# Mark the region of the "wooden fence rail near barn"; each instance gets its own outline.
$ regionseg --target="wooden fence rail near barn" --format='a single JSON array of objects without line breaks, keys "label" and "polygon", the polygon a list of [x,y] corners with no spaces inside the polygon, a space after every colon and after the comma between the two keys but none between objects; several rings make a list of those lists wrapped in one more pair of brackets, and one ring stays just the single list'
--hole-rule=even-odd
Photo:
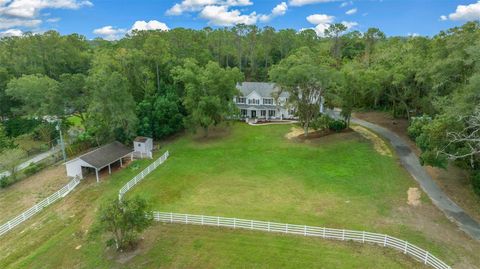
[{"label": "wooden fence rail near barn", "polygon": [[128,191],[142,180],[150,173],[154,170],[166,160],[169,156],[169,151],[167,151],[160,157],[132,179],[119,190],[119,200],[121,200],[124,195]]},{"label": "wooden fence rail near barn", "polygon": [[188,224],[203,225],[253,230],[300,235],[347,241],[353,241],[363,243],[371,243],[396,249],[408,255],[425,264],[437,269],[451,269],[451,267],[428,252],[408,242],[388,235],[368,232],[339,229],[301,225],[288,224],[271,222],[212,216],[196,215],[160,212],[153,212],[154,220],[162,222]]},{"label": "wooden fence rail near barn", "polygon": [[61,189],[40,202],[9,221],[0,226],[0,236],[6,233],[33,216],[44,209],[46,207],[55,202],[59,199],[66,196],[69,193],[80,183],[80,178],[74,178],[65,186]]}]

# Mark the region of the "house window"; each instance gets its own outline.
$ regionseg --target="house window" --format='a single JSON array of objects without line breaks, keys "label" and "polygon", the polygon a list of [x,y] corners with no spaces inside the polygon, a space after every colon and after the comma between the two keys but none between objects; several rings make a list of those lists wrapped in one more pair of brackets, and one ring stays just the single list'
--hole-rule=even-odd
[{"label": "house window", "polygon": [[240,113],[241,111],[241,116],[244,117],[248,116],[247,115],[247,110],[245,109],[241,109]]},{"label": "house window", "polygon": [[242,97],[237,97],[237,103],[241,104],[245,104],[246,102],[246,98]]},{"label": "house window", "polygon": [[263,104],[266,105],[273,105],[273,99],[271,98],[264,98],[263,100]]},{"label": "house window", "polygon": [[260,104],[260,100],[258,99],[249,99],[248,102],[248,104],[258,104],[256,105]]},{"label": "house window", "polygon": [[266,110],[261,110],[261,116],[264,117],[266,116]]},{"label": "house window", "polygon": [[275,117],[275,110],[269,110],[268,114],[270,118],[271,117]]}]

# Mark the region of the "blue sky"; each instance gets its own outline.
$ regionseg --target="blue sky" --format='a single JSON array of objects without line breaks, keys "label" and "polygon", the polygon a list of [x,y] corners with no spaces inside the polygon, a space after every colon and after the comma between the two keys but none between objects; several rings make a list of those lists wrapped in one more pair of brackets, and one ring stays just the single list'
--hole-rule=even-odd
[{"label": "blue sky", "polygon": [[27,31],[40,32],[51,29],[57,30],[63,34],[79,33],[91,38],[99,36],[109,39],[119,38],[132,29],[168,29],[179,27],[198,29],[208,26],[214,27],[227,26],[239,22],[261,26],[269,25],[278,29],[287,28],[299,29],[314,28],[321,35],[325,27],[334,22],[343,22],[353,29],[363,31],[371,27],[378,27],[388,35],[433,35],[442,30],[463,24],[467,21],[480,19],[480,0],[356,0],[351,1],[321,0],[176,0],[0,0],[0,35],[14,35]]}]

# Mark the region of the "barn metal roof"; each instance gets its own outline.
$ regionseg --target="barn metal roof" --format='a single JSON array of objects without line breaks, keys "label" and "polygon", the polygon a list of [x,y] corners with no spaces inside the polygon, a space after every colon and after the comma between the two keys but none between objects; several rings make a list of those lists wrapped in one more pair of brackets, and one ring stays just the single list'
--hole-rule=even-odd
[{"label": "barn metal roof", "polygon": [[82,160],[86,162],[95,168],[100,169],[112,163],[129,154],[133,152],[133,149],[127,147],[121,143],[117,141],[111,143],[98,148],[94,150],[79,157]]}]

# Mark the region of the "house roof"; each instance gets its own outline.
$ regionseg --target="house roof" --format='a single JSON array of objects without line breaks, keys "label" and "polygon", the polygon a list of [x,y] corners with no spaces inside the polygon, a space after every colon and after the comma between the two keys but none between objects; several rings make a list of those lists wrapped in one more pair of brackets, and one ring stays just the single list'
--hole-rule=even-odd
[{"label": "house roof", "polygon": [[[274,92],[280,91],[280,88],[278,87],[273,83],[261,82],[245,82],[237,84],[237,89],[241,92],[243,96],[247,96],[254,91],[263,97],[271,97]],[[287,93],[283,92],[280,96],[283,97],[287,97]]]},{"label": "house roof", "polygon": [[137,137],[136,137],[134,141],[136,142],[140,142],[143,143],[147,141],[147,140],[151,138],[139,136]]},{"label": "house roof", "polygon": [[94,167],[98,169],[102,168],[108,165],[133,152],[133,149],[127,147],[121,143],[117,141],[111,143],[98,148],[94,150],[79,157],[82,160]]}]

